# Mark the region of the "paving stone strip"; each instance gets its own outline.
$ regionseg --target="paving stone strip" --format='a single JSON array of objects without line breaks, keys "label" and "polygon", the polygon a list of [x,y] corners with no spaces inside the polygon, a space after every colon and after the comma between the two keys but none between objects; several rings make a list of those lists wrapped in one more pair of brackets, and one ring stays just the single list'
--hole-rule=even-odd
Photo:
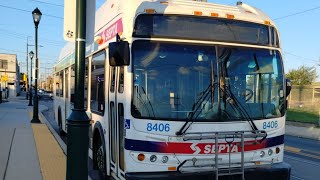
[{"label": "paving stone strip", "polygon": [[66,175],[66,157],[59,145],[45,124],[32,124],[32,127],[37,150],[40,163],[41,172],[44,180],[61,180],[65,179]]}]

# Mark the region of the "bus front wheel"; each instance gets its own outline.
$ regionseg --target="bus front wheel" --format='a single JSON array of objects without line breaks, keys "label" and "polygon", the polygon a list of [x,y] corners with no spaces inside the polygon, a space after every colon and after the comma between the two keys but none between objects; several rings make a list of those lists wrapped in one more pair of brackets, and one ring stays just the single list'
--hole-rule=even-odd
[{"label": "bus front wheel", "polygon": [[106,164],[105,160],[106,154],[104,144],[101,139],[99,133],[95,133],[94,137],[93,148],[93,159],[94,169],[98,170],[100,175],[101,176],[107,179],[106,172]]}]

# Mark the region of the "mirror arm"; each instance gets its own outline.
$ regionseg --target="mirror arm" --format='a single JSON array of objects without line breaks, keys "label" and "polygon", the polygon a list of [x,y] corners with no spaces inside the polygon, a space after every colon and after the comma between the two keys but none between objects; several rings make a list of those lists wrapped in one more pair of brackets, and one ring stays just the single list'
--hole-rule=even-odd
[{"label": "mirror arm", "polygon": [[121,42],[121,39],[119,34],[117,32],[116,37],[116,42]]}]

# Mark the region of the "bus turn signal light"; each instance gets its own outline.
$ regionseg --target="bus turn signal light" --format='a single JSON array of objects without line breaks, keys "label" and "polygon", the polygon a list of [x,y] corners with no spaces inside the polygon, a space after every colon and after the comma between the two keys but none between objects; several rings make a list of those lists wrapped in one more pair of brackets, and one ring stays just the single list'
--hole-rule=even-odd
[{"label": "bus turn signal light", "polygon": [[143,154],[139,154],[137,157],[137,158],[139,161],[143,161],[145,159],[145,155]]},{"label": "bus turn signal light", "polygon": [[177,169],[177,167],[168,167],[168,170],[171,171],[176,171]]}]

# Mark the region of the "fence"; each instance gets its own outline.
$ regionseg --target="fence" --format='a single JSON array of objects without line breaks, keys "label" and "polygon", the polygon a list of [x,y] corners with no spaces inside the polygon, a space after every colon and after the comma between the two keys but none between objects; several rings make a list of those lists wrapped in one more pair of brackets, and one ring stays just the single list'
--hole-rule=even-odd
[{"label": "fence", "polygon": [[289,109],[299,109],[307,111],[315,112],[319,112],[320,108],[320,86],[318,85],[310,85],[300,86],[294,85],[288,98],[289,101],[288,104]]}]

